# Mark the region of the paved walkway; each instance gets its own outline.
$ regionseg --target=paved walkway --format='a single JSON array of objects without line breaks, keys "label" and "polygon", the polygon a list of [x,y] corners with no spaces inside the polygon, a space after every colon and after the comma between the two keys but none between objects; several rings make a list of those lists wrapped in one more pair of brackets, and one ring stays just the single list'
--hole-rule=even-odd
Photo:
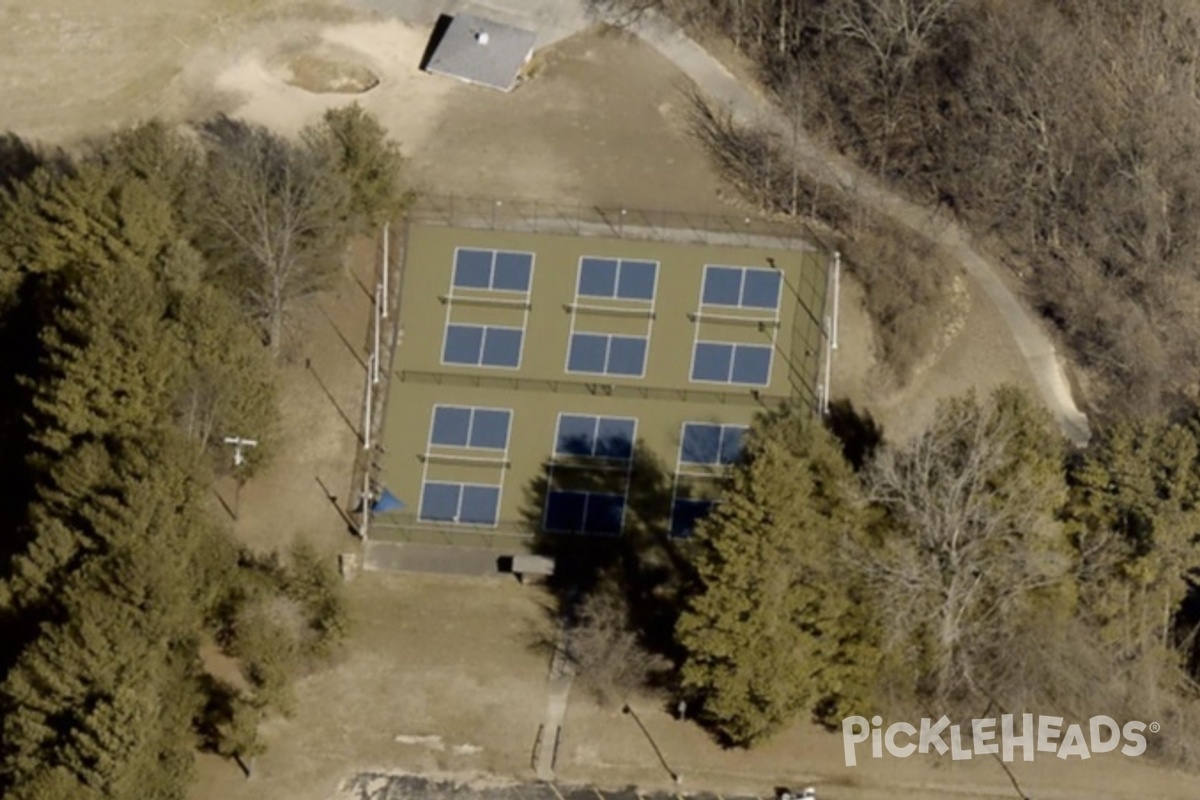
[{"label": "paved walkway", "polygon": [[503,557],[512,555],[512,550],[462,546],[370,540],[364,544],[363,567],[366,571],[407,572],[505,577],[512,579],[511,575],[503,576],[499,562]]},{"label": "paved walkway", "polygon": [[546,714],[534,758],[535,773],[540,780],[551,781],[554,777],[554,770],[557,759],[557,746],[566,712],[568,699],[575,675],[575,668],[568,654],[568,633],[565,625],[560,627],[559,638],[551,665],[548,680],[548,697]]}]

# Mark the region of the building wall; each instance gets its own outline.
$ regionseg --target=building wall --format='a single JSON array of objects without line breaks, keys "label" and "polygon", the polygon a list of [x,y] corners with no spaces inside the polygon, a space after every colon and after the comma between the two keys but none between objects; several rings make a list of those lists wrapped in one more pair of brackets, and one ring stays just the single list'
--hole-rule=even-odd
[{"label": "building wall", "polygon": [[[415,226],[408,231],[400,313],[404,341],[396,352],[387,411],[382,481],[408,508],[396,518],[411,524],[420,512],[424,481],[499,487],[498,528],[532,528],[544,519],[546,486],[566,491],[624,492],[631,479],[666,494],[665,517],[670,515],[670,493],[706,493],[714,484],[702,476],[722,474],[722,466],[688,468],[700,478],[675,479],[684,422],[750,425],[758,412],[789,396],[812,402],[819,355],[819,321],[824,300],[826,259],[812,250],[767,250],[644,241]],[[554,456],[557,425],[562,414],[636,419],[634,460]],[[506,450],[430,446],[431,425],[436,405],[510,410],[511,421]],[[705,264],[755,268],[782,273],[778,309],[736,308],[701,304]],[[771,366],[767,379],[757,386],[691,380],[696,339],[769,347]],[[528,291],[465,288],[452,285],[458,248],[488,249],[533,256]],[[573,373],[569,340],[573,332],[649,338],[641,375]],[[467,366],[446,362],[447,325],[516,328],[523,332],[519,356],[505,366]],[[579,297],[581,259],[592,257],[657,263],[652,300],[643,299],[647,268],[635,264],[624,273],[631,298]],[[611,349],[608,361],[629,372],[636,347],[625,341],[621,354]],[[510,356],[511,333],[495,341],[501,362]],[[607,266],[588,265],[590,280],[609,274]],[[478,277],[481,256],[461,256]],[[506,270],[498,283],[510,285],[520,266]],[[770,286],[769,272],[757,273],[755,286]],[[467,336],[457,354],[470,353],[473,340]],[[753,295],[750,279],[743,279],[743,298]],[[581,351],[576,366],[592,362]],[[521,256],[506,257],[511,268]],[[740,362],[751,375],[753,362]]]}]

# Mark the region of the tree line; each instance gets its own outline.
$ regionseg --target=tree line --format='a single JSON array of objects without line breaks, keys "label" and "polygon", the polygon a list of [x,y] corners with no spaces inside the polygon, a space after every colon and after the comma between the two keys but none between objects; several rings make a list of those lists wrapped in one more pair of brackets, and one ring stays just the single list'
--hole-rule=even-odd
[{"label": "tree line", "polygon": [[[6,486],[0,509],[0,794],[13,798],[179,798],[185,795],[193,754],[202,745],[248,763],[261,748],[255,729],[263,714],[288,711],[290,678],[334,647],[346,621],[333,567],[302,541],[288,552],[267,558],[241,549],[209,509],[223,434],[256,430],[262,441],[244,469],[260,469],[277,437],[276,373],[297,299],[323,287],[339,269],[348,236],[369,229],[403,205],[400,153],[373,118],[354,106],[332,111],[294,142],[226,117],[182,130],[152,121],[90,144],[73,154],[39,148],[9,133],[0,143],[0,345],[7,361],[0,379],[0,474]],[[237,687],[205,673],[199,647],[211,641],[238,660],[243,679]]]},{"label": "tree line", "polygon": [[1044,410],[1019,389],[1004,386],[986,397],[970,394],[943,402],[929,427],[908,443],[884,443],[877,428],[842,405],[826,427],[805,408],[788,407],[758,419],[715,509],[675,551],[683,567],[658,585],[659,595],[676,583],[673,626],[665,637],[637,627],[635,605],[646,587],[630,585],[620,569],[598,582],[573,616],[572,651],[584,677],[605,698],[648,687],[668,687],[725,744],[752,747],[793,722],[813,719],[834,728],[848,715],[966,719],[997,713],[1039,713],[1084,720],[1100,712],[1124,719],[1158,719],[1164,732],[1150,743],[1156,755],[1195,768],[1194,739],[1200,732],[1200,418],[1129,421],[1107,425],[1085,452],[1070,448]]},{"label": "tree line", "polygon": [[[840,0],[595,0],[599,5],[634,14],[656,8],[706,32],[727,36],[752,60],[781,110],[917,200],[951,209],[1012,266],[1036,307],[1060,332],[1083,369],[1088,396],[1100,410],[1158,414],[1189,406],[1200,400],[1200,327],[1194,310],[1200,305],[1200,280],[1193,267],[1200,254],[1195,219],[1200,200],[1196,143],[1200,125],[1196,80],[1200,57],[1200,7],[1183,0]],[[787,142],[758,130],[744,133],[740,146],[755,153],[740,164],[769,208],[822,216],[822,210],[797,202],[797,185],[788,175]],[[829,208],[836,226],[843,209]]]}]

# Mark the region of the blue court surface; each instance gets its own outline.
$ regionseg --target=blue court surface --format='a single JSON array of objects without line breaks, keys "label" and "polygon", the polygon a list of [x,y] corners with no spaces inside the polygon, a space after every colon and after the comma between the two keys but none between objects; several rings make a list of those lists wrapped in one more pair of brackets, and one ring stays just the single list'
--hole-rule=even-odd
[{"label": "blue court surface", "polygon": [[509,368],[519,368],[524,331],[519,328],[496,326],[448,324],[446,332],[442,361],[447,364]]},{"label": "blue court surface", "polygon": [[708,516],[716,505],[713,500],[681,498],[673,501],[670,529],[671,536],[685,538],[692,536],[699,521]]},{"label": "blue court surface", "polygon": [[697,341],[693,355],[691,377],[693,381],[764,386],[769,384],[772,355],[771,346],[715,342]]},{"label": "blue court surface", "polygon": [[571,414],[558,415],[554,447],[554,459],[564,459],[570,466],[551,466],[551,480],[555,470],[564,470],[575,475],[599,465],[606,464],[621,471],[620,487],[610,486],[608,491],[571,488],[553,488],[547,492],[543,518],[543,529],[549,532],[606,535],[618,535],[622,532],[628,489],[628,476],[626,469],[632,460],[637,424],[634,418]]},{"label": "blue court surface", "polygon": [[509,409],[438,405],[434,407],[429,444],[434,446],[502,450],[507,450],[512,413]]},{"label": "blue court surface", "polygon": [[628,300],[653,301],[655,294],[658,262],[588,257],[583,257],[580,262],[577,294],[581,297]]},{"label": "blue court surface", "polygon": [[776,312],[779,307],[782,273],[769,269],[717,266],[708,265],[705,269],[702,294],[702,304],[707,305],[749,309],[764,309]]},{"label": "blue court surface", "polygon": [[683,427],[679,460],[682,465],[728,466],[736,463],[741,454],[742,442],[747,426],[741,425],[706,423],[685,423]]},{"label": "blue court surface", "polygon": [[437,522],[449,522],[466,525],[494,526],[497,522],[500,493],[500,486],[480,485],[453,482],[427,481],[423,484],[419,515],[420,521]]},{"label": "blue court surface", "polygon": [[606,417],[585,415],[559,414],[555,443],[555,454],[562,456],[593,457],[626,460],[631,459],[636,428],[636,420],[631,418]]},{"label": "blue court surface", "polygon": [[644,373],[648,339],[644,337],[577,332],[571,336],[567,368],[567,372],[641,377]]},{"label": "blue court surface", "polygon": [[533,263],[533,254],[525,253],[461,248],[456,251],[452,284],[457,288],[528,293],[530,289]]}]

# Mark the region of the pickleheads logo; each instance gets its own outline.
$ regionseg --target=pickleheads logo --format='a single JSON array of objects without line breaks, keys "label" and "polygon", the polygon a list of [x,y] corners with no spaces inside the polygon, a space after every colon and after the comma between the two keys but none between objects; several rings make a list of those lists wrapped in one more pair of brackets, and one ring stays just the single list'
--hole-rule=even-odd
[{"label": "pickleheads logo", "polygon": [[1148,746],[1144,732],[1158,733],[1160,725],[1129,720],[1122,727],[1110,716],[1094,716],[1084,725],[1073,723],[1065,727],[1063,717],[1023,714],[1019,719],[1019,733],[1014,715],[1006,714],[999,718],[975,719],[965,726],[952,723],[946,715],[937,720],[923,719],[918,727],[905,722],[895,722],[885,729],[880,715],[870,719],[858,715],[846,718],[841,722],[846,766],[856,766],[858,759],[858,746],[870,740],[871,758],[882,759],[884,751],[896,758],[903,758],[918,752],[924,754],[934,750],[940,755],[950,753],[953,760],[968,760],[977,755],[998,755],[1006,762],[1012,762],[1018,748],[1024,761],[1033,761],[1036,753],[1051,753],[1064,760],[1075,757],[1085,761],[1094,754],[1111,752],[1119,748],[1123,755],[1133,757],[1143,754]]}]

